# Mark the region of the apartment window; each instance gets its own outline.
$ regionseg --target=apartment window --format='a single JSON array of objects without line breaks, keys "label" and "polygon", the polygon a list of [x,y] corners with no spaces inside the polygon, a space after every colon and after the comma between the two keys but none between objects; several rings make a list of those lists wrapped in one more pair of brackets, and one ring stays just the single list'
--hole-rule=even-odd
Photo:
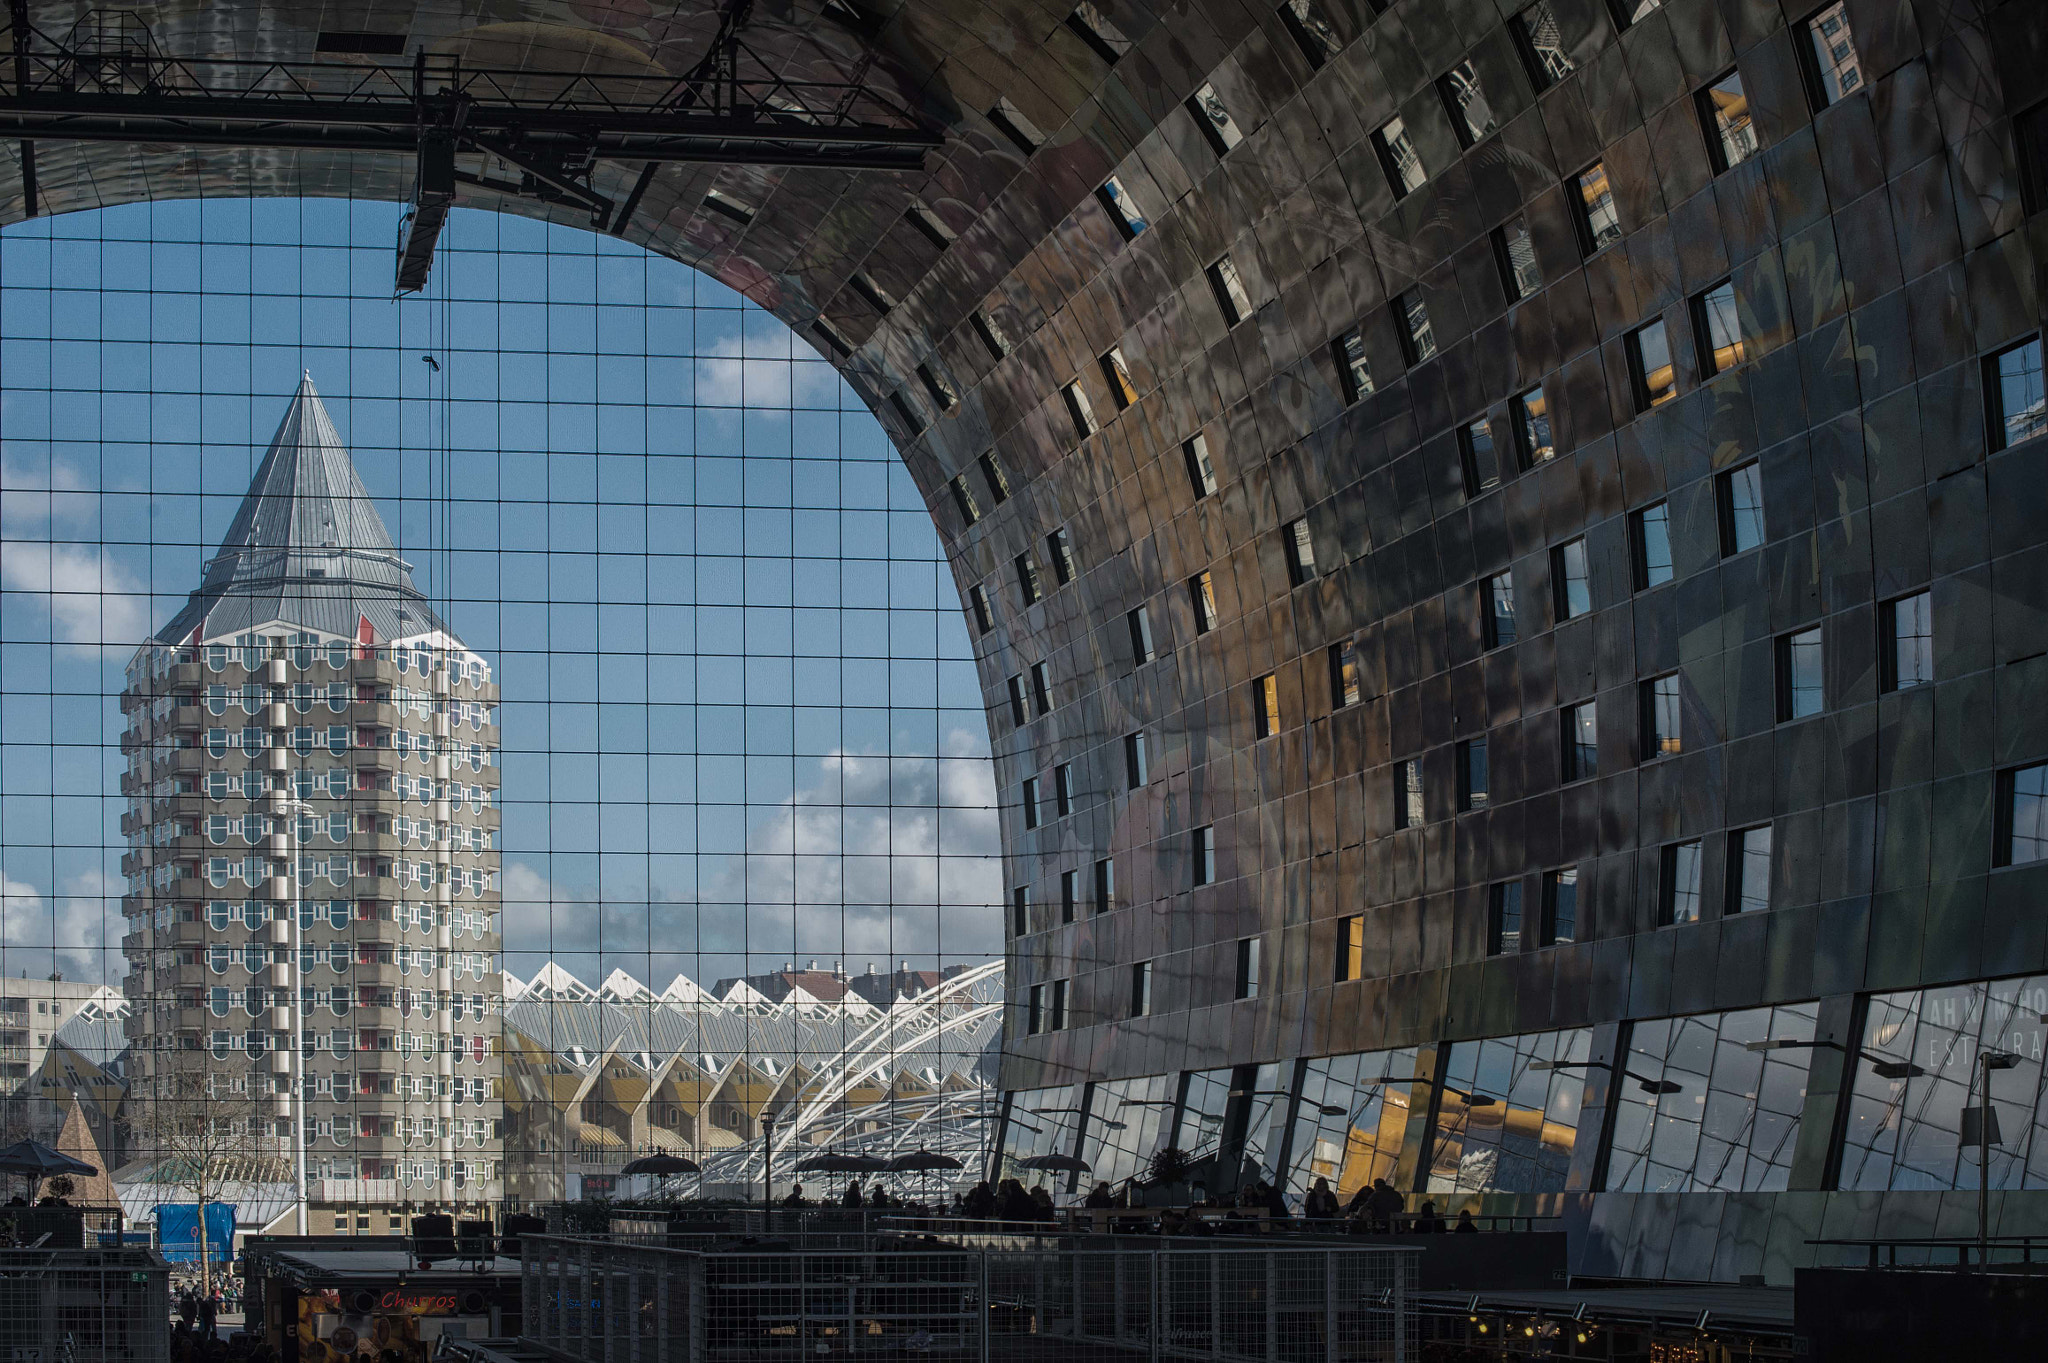
[{"label": "apartment window", "polygon": [[1777,662],[1777,697],[1778,717],[1781,722],[1792,721],[1820,713],[1823,708],[1824,691],[1821,629],[1817,627],[1780,636],[1776,639]]},{"label": "apartment window", "polygon": [[978,634],[986,635],[993,627],[992,613],[986,590],[979,583],[970,585],[968,591],[970,608],[973,615]]},{"label": "apartment window", "polygon": [[850,358],[853,348],[840,333],[822,318],[813,322],[812,327],[814,334],[820,338],[833,353],[842,359]]},{"label": "apartment window", "polygon": [[970,314],[970,321],[973,329],[993,358],[999,360],[1007,356],[1012,347],[1007,334],[986,310],[978,310]]},{"label": "apartment window", "polygon": [[1043,661],[1032,664],[1029,670],[1032,697],[1037,715],[1042,717],[1050,712],[1052,705],[1050,682],[1049,664]]},{"label": "apartment window", "polygon": [[1284,26],[1311,68],[1319,68],[1341,50],[1342,44],[1333,28],[1307,0],[1285,0],[1278,12]]},{"label": "apartment window", "polygon": [[1206,273],[1227,326],[1234,327],[1251,315],[1252,305],[1234,262],[1226,254],[1208,267]]},{"label": "apartment window", "polygon": [[1727,915],[1766,910],[1770,908],[1772,871],[1772,827],[1765,825],[1736,831],[1729,835],[1729,865],[1726,879]]},{"label": "apartment window", "polygon": [[[1074,783],[1071,763],[1060,763],[1054,767],[1054,800],[1057,817],[1066,817],[1074,811]],[[1077,874],[1069,872],[1069,878]]]},{"label": "apartment window", "polygon": [[1746,349],[1742,339],[1737,299],[1732,280],[1726,280],[1694,298],[1693,312],[1698,352],[1702,377],[1708,377],[1741,364],[1746,359]]},{"label": "apartment window", "polygon": [[927,205],[920,201],[914,201],[905,215],[913,227],[933,245],[942,250],[951,244],[957,234]]},{"label": "apartment window", "polygon": [[1645,590],[1672,580],[1674,573],[1670,534],[1670,516],[1668,503],[1660,501],[1635,511],[1629,519],[1633,582],[1636,590]]},{"label": "apartment window", "polygon": [[1014,564],[1020,596],[1024,605],[1029,607],[1042,599],[1043,591],[1037,568],[1031,554],[1027,552],[1016,557]]},{"label": "apartment window", "polygon": [[1513,22],[1514,35],[1532,80],[1539,93],[1572,73],[1575,65],[1564,47],[1561,28],[1549,0],[1539,0],[1518,14]]},{"label": "apartment window", "polygon": [[1045,1031],[1045,985],[1035,984],[1030,986],[1027,992],[1027,1013],[1025,1031],[1026,1035],[1037,1035]]},{"label": "apartment window", "polygon": [[1257,998],[1259,992],[1261,957],[1261,939],[1254,937],[1238,941],[1237,960],[1236,997],[1241,1000]]},{"label": "apartment window", "polygon": [[1860,62],[1844,3],[1839,0],[1815,13],[1805,24],[1806,43],[1803,55],[1815,108],[1824,108],[1863,88]]},{"label": "apartment window", "polygon": [[1106,913],[1115,907],[1114,862],[1106,858],[1094,862],[1094,913]]},{"label": "apartment window", "polygon": [[1486,579],[1484,586],[1485,599],[1484,603],[1485,613],[1482,618],[1485,648],[1490,649],[1515,642],[1518,636],[1515,598],[1511,572],[1505,570]]},{"label": "apartment window", "polygon": [[1662,850],[1661,866],[1660,923],[1669,925],[1699,921],[1701,909],[1702,844],[1697,840],[1664,846]]},{"label": "apartment window", "polygon": [[2018,865],[2048,859],[2048,764],[2035,764],[2003,773],[2000,779],[2002,836],[1998,850],[2000,865]]},{"label": "apartment window", "polygon": [[1554,459],[1556,452],[1544,389],[1539,386],[1517,396],[1510,404],[1519,452],[1524,469]]},{"label": "apartment window", "polygon": [[1137,399],[1138,395],[1126,361],[1119,346],[1113,346],[1100,357],[1100,367],[1118,410],[1129,408]]},{"label": "apartment window", "polygon": [[1563,780],[1567,783],[1590,779],[1598,775],[1598,745],[1597,712],[1595,701],[1587,701],[1564,708],[1562,714]]},{"label": "apartment window", "polygon": [[1013,888],[1011,892],[1012,924],[1013,936],[1021,937],[1027,934],[1029,929],[1029,887],[1021,885]]},{"label": "apartment window", "polygon": [[1458,742],[1455,746],[1458,777],[1458,807],[1462,812],[1483,808],[1489,803],[1490,770],[1487,738],[1475,738]]},{"label": "apartment window", "polygon": [[2014,136],[2017,147],[2023,206],[2029,216],[2048,208],[2048,103],[2042,103],[2014,117]]},{"label": "apartment window", "polygon": [[1641,682],[1641,696],[1643,737],[1642,750],[1645,761],[1681,752],[1680,681],[1678,673],[1672,673]]},{"label": "apartment window", "polygon": [[1881,620],[1884,647],[1883,684],[1887,690],[1897,690],[1933,682],[1933,633],[1931,593],[1921,592],[1894,600],[1882,607]]},{"label": "apartment window", "polygon": [[1576,927],[1579,874],[1576,867],[1564,867],[1549,872],[1544,878],[1542,912],[1538,944],[1545,947],[1571,943],[1576,940]]},{"label": "apartment window", "polygon": [[1149,961],[1135,963],[1131,969],[1131,989],[1129,1016],[1135,1018],[1147,1016],[1151,1010],[1153,964]]},{"label": "apartment window", "polygon": [[1141,606],[1127,613],[1127,622],[1134,663],[1139,666],[1148,663],[1156,657],[1148,609]]},{"label": "apartment window", "polygon": [[1022,783],[1020,801],[1022,809],[1024,827],[1028,830],[1039,827],[1039,778],[1033,777],[1025,779]]},{"label": "apartment window", "polygon": [[949,481],[949,485],[956,507],[965,524],[974,525],[980,518],[981,512],[971,489],[966,482],[964,475],[957,475]]},{"label": "apartment window", "polygon": [[1098,424],[1092,409],[1092,404],[1077,378],[1063,386],[1062,395],[1077,438],[1086,439],[1098,430]]},{"label": "apartment window", "polygon": [[1610,6],[1618,29],[1624,30],[1662,7],[1664,0],[1611,0]]},{"label": "apartment window", "polygon": [[1127,734],[1124,741],[1127,787],[1131,790],[1136,790],[1147,784],[1148,770],[1145,736],[1142,732]]},{"label": "apartment window", "polygon": [[1332,702],[1332,710],[1338,710],[1357,705],[1363,697],[1355,643],[1348,640],[1329,647],[1328,654]]},{"label": "apartment window", "polygon": [[1307,520],[1302,518],[1287,524],[1283,529],[1283,543],[1286,551],[1290,582],[1295,586],[1303,585],[1316,575],[1316,562],[1313,544]]},{"label": "apartment window", "polygon": [[1458,429],[1458,445],[1461,476],[1465,495],[1469,500],[1482,492],[1499,485],[1499,466],[1489,423],[1483,419],[1467,423]]},{"label": "apartment window", "polygon": [[1007,679],[1009,701],[1013,723],[1017,727],[1021,727],[1028,722],[1028,713],[1023,674],[1014,674]]},{"label": "apartment window", "polygon": [[1426,821],[1426,810],[1421,762],[1418,757],[1397,762],[1394,769],[1397,810],[1397,826],[1401,828],[1420,828]]},{"label": "apartment window", "polygon": [[1362,915],[1352,915],[1338,919],[1335,970],[1335,982],[1344,982],[1363,978],[1364,919]]},{"label": "apartment window", "polygon": [[1225,154],[1243,140],[1243,133],[1232,117],[1212,83],[1204,83],[1189,100],[1188,107],[1196,123],[1219,157]]},{"label": "apartment window", "polygon": [[1542,288],[1542,281],[1535,255],[1532,238],[1525,218],[1517,217],[1497,228],[1489,235],[1497,269],[1501,279],[1505,301],[1511,305],[1531,297]]},{"label": "apartment window", "polygon": [[1214,833],[1213,826],[1203,826],[1193,830],[1190,836],[1190,851],[1192,878],[1194,886],[1206,886],[1216,883],[1216,867]]},{"label": "apartment window", "polygon": [[1050,533],[1046,538],[1048,555],[1057,583],[1063,586],[1071,583],[1077,575],[1077,564],[1073,553],[1071,536],[1066,528],[1062,527]]},{"label": "apartment window", "polygon": [[1578,537],[1552,549],[1552,565],[1555,617],[1560,622],[1588,613],[1591,609],[1588,561],[1584,537]]},{"label": "apartment window", "polygon": [[1715,173],[1724,172],[1750,158],[1759,148],[1741,76],[1738,71],[1730,71],[1696,93],[1697,108]]},{"label": "apartment window", "polygon": [[950,384],[926,363],[922,363],[917,366],[917,372],[928,393],[941,410],[949,410],[957,404],[957,396]]},{"label": "apartment window", "polygon": [[2037,336],[1994,354],[1986,363],[1985,387],[1990,403],[1989,413],[1992,449],[2000,450],[2048,430],[2048,407],[2044,407],[2042,340]]},{"label": "apartment window", "polygon": [[1133,239],[1148,228],[1149,221],[1137,206],[1119,177],[1112,176],[1098,188],[1097,197],[1125,240]]},{"label": "apartment window", "polygon": [[1401,325],[1401,334],[1406,362],[1411,367],[1431,359],[1437,352],[1437,346],[1421,288],[1418,286],[1397,297],[1394,307]]},{"label": "apartment window", "polygon": [[1065,20],[1066,26],[1107,64],[1114,65],[1132,46],[1130,40],[1094,5],[1082,0]]},{"label": "apartment window", "polygon": [[1365,349],[1362,329],[1354,328],[1338,336],[1332,344],[1332,353],[1337,367],[1345,404],[1354,404],[1375,390]]},{"label": "apartment window", "polygon": [[1398,200],[1422,186],[1427,181],[1427,173],[1406,131],[1404,121],[1396,116],[1371,134],[1372,144],[1394,197]]},{"label": "apartment window", "polygon": [[978,457],[977,463],[994,501],[998,505],[1007,500],[1012,491],[1006,474],[997,458],[991,453],[986,453]]},{"label": "apartment window", "polygon": [[1252,684],[1252,696],[1256,738],[1263,740],[1278,733],[1280,721],[1276,674],[1268,674],[1255,680]]},{"label": "apartment window", "polygon": [[1198,500],[1213,494],[1218,490],[1219,484],[1204,435],[1196,434],[1183,443],[1183,452],[1193,497]]},{"label": "apartment window", "polygon": [[1469,58],[1438,79],[1437,87],[1450,118],[1453,129],[1462,147],[1469,148],[1497,129],[1497,120],[1483,92],[1475,64]]},{"label": "apartment window", "polygon": [[1062,979],[1051,982],[1049,989],[1049,1001],[1046,1018],[1048,1029],[1054,1031],[1063,1030],[1067,1026],[1068,980]]},{"label": "apartment window", "polygon": [[1660,318],[1630,333],[1627,339],[1627,352],[1635,410],[1640,414],[1676,396],[1676,378],[1665,324]]},{"label": "apartment window", "polygon": [[1045,134],[1007,98],[1001,98],[988,113],[989,122],[1028,158],[1045,140]]},{"label": "apartment window", "polygon": [[1211,572],[1205,570],[1189,580],[1189,591],[1197,635],[1205,634],[1214,629],[1218,619]]},{"label": "apartment window", "polygon": [[706,195],[702,203],[705,208],[743,226],[751,223],[756,212],[749,206],[720,190],[712,189]]},{"label": "apartment window", "polygon": [[1603,163],[1598,161],[1575,176],[1577,218],[1583,252],[1590,257],[1620,239],[1623,235],[1608,173]]},{"label": "apartment window", "polygon": [[1068,870],[1061,874],[1061,924],[1072,924],[1076,919],[1079,871]]},{"label": "apartment window", "polygon": [[894,299],[866,274],[860,271],[854,271],[849,277],[848,284],[878,312],[886,315],[895,305]]},{"label": "apartment window", "polygon": [[1523,885],[1518,881],[1496,883],[1489,887],[1488,956],[1518,953],[1521,946]]},{"label": "apartment window", "polygon": [[1754,460],[1719,475],[1716,490],[1723,556],[1742,553],[1763,545],[1765,537],[1765,527],[1760,467]]}]

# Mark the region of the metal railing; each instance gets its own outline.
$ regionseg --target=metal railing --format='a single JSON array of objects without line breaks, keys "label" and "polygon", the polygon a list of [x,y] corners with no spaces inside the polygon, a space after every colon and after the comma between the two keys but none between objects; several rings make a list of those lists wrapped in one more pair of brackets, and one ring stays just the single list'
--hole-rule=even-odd
[{"label": "metal railing", "polygon": [[1990,1236],[1981,1250],[1978,1237],[1899,1237],[1868,1239],[1810,1239],[1806,1243],[1818,1250],[1848,1251],[1834,1256],[1836,1263],[1815,1266],[1956,1271],[1982,1266],[2020,1272],[2048,1272],[2048,1236]]},{"label": "metal railing", "polygon": [[756,1359],[936,1355],[991,1360],[1006,1358],[1244,1360],[1404,1363],[1416,1353],[1418,1249],[1399,1247],[1183,1243],[1062,1245],[990,1249],[878,1236],[861,1248],[728,1243],[714,1251],[537,1235],[524,1241],[522,1284],[523,1341],[559,1357],[596,1363],[718,1363]]},{"label": "metal railing", "polygon": [[169,1358],[169,1265],[151,1249],[134,1248],[97,1250],[0,1250],[0,1358],[13,1360],[116,1359],[139,1363],[162,1363]]}]

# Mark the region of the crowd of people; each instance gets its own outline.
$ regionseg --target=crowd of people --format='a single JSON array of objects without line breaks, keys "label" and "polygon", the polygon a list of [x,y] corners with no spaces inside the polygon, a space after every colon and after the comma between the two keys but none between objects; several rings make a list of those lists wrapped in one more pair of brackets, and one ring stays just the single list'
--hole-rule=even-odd
[{"label": "crowd of people", "polygon": [[230,1278],[224,1285],[206,1289],[191,1280],[180,1285],[176,1293],[176,1318],[171,1326],[170,1363],[275,1363],[275,1354],[270,1346],[238,1331],[223,1339],[221,1317],[240,1310],[239,1284]]}]

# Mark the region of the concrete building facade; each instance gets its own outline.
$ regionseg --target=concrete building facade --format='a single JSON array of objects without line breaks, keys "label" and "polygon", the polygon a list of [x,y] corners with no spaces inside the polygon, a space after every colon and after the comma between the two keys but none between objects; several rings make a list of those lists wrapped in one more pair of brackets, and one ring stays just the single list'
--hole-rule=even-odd
[{"label": "concrete building facade", "polygon": [[499,1024],[497,690],[484,659],[467,650],[413,583],[308,376],[294,397],[219,550],[184,609],[135,654],[123,694],[127,854],[129,1113],[145,1129],[149,1104],[175,1099],[193,1083],[246,1104],[258,1126],[247,1153],[272,1182],[303,1179],[311,1233],[392,1232],[406,1210],[482,1211],[497,1201],[502,1183]]}]

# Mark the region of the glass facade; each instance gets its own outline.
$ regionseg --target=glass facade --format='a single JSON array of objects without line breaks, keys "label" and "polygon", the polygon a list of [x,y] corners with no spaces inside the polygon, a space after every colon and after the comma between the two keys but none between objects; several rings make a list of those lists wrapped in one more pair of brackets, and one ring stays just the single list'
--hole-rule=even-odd
[{"label": "glass facade", "polygon": [[1097,1180],[1115,1185],[1142,1172],[1172,1124],[1175,1075],[1158,1075],[1094,1083],[1089,1090],[1087,1120],[1082,1131],[1080,1156],[1092,1169],[1080,1178],[1080,1186],[1091,1186]]},{"label": "glass facade", "polygon": [[1585,1080],[1581,1069],[1535,1070],[1534,1062],[1584,1062],[1590,1058],[1591,1032],[1585,1028],[1515,1037],[1453,1043],[1448,1049],[1443,1083],[1437,1087],[1434,1131],[1423,1188],[1430,1193],[1529,1192],[1563,1192],[1577,1137]]},{"label": "glass facade", "polygon": [[1751,1052],[1746,1043],[1774,1040],[1812,1042],[1815,1024],[1814,1005],[1807,1004],[1633,1023],[1623,1066],[1612,1077],[1614,1096],[1604,1190],[1635,1192],[1776,1191],[1786,1188],[1805,1097],[1811,1050],[1803,1047]]},{"label": "glass facade", "polygon": [[1417,1094],[1427,1096],[1428,1088],[1404,1081],[1413,1075],[1416,1056],[1413,1047],[1314,1059],[1303,1063],[1292,1125],[1284,1191],[1297,1207],[1318,1178],[1326,1179],[1342,1203],[1377,1179],[1393,1180]]},{"label": "glass facade", "polygon": [[2048,1037],[2041,1017],[2048,1012],[2048,976],[2033,976],[1875,995],[1867,1001],[1849,1100],[1838,1187],[1859,1191],[1975,1189],[1979,1179],[1976,1148],[1960,1142],[1963,1109],[1977,1101],[1986,1070],[1978,1058],[1988,1053],[2012,1057],[2011,1067],[1989,1070],[1991,1103],[2002,1139],[1990,1149],[1990,1186],[1995,1189],[2048,1188],[2048,1091],[2044,1091],[2042,1060]]}]

